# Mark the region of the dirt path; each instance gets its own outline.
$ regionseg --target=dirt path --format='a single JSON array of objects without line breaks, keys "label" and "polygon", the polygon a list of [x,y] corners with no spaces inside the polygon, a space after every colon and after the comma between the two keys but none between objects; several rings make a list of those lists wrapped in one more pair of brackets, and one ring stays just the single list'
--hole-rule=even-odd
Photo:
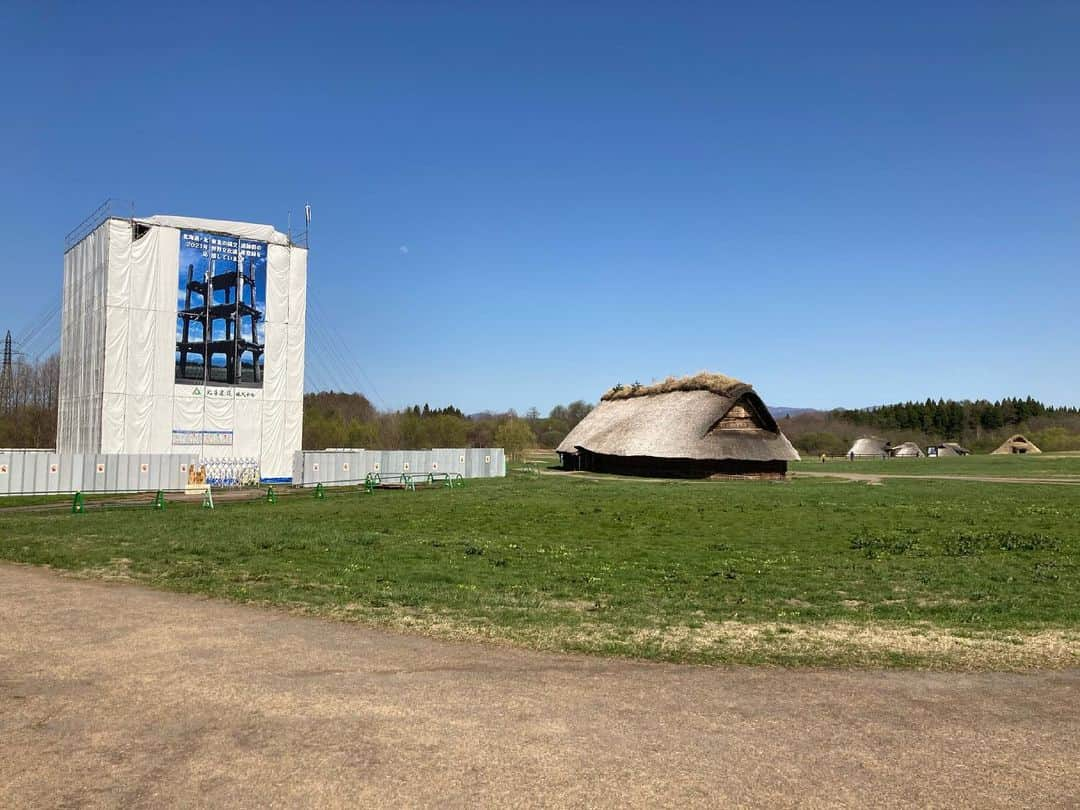
[{"label": "dirt path", "polygon": [[806,471],[800,470],[790,473],[794,477],[842,478],[847,480],[877,482],[885,479],[940,480],[996,483],[1033,484],[1080,485],[1080,478],[1074,477],[1040,478],[937,474],[925,475],[882,473],[865,473],[834,471]]},{"label": "dirt path", "polygon": [[954,674],[712,669],[540,654],[489,646],[444,643],[121,584],[78,580],[39,569],[0,565],[0,792],[5,806],[225,807],[312,806],[821,806],[1075,806],[1080,784],[1080,672]]}]

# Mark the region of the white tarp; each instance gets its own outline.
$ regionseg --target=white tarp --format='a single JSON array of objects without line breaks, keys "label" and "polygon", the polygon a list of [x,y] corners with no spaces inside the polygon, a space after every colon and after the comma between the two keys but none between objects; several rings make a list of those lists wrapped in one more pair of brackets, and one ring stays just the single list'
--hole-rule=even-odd
[{"label": "white tarp", "polygon": [[110,222],[105,222],[65,254],[63,287],[58,420],[58,446],[67,448],[68,452],[99,452],[101,439],[102,407],[106,313],[106,278],[109,255]]},{"label": "white tarp", "polygon": [[[139,220],[139,237],[131,220],[109,219],[65,254],[58,448],[61,453],[198,453],[204,457],[258,459],[263,477],[289,477],[293,453],[301,447],[307,250],[288,244],[288,239],[270,226],[186,217],[157,216]],[[261,385],[175,382],[181,228],[267,242],[264,377]]]}]

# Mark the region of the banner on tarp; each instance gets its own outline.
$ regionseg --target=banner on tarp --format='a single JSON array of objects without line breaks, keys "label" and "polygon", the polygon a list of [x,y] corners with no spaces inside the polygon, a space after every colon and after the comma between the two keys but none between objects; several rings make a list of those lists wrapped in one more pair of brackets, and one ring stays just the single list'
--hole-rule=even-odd
[{"label": "banner on tarp", "polygon": [[181,229],[180,235],[175,364],[175,380],[182,383],[238,385],[261,387],[264,378],[267,242],[204,231]]}]

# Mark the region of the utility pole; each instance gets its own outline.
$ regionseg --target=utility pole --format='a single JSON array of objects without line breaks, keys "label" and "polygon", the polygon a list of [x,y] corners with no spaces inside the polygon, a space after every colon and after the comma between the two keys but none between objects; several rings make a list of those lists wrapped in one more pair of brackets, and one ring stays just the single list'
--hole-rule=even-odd
[{"label": "utility pole", "polygon": [[0,367],[0,412],[6,412],[10,410],[13,402],[13,396],[12,339],[10,330],[7,330],[3,348],[2,363]]}]

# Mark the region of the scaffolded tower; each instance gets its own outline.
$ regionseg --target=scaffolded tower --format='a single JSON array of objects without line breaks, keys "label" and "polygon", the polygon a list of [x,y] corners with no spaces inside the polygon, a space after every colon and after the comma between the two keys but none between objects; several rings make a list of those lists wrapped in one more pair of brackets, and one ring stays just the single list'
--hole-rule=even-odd
[{"label": "scaffolded tower", "polygon": [[[194,265],[188,265],[184,307],[178,314],[182,321],[181,339],[175,344],[179,357],[179,379],[187,379],[189,353],[202,356],[203,381],[232,384],[261,382],[261,361],[265,348],[258,338],[258,323],[263,316],[256,306],[257,292],[252,258],[244,261],[242,270],[233,269],[214,274],[216,261],[211,261],[211,270],[202,281],[194,279]],[[225,355],[224,379],[213,379],[212,360],[215,355]],[[251,353],[251,379],[244,379],[243,357]],[[192,340],[191,324],[200,324],[201,340]],[[215,323],[224,323],[222,339],[214,339]],[[218,303],[214,300],[214,291],[224,291],[225,301]],[[202,300],[193,306],[192,294],[198,295]],[[245,321],[247,326],[246,336],[244,331]]]}]

